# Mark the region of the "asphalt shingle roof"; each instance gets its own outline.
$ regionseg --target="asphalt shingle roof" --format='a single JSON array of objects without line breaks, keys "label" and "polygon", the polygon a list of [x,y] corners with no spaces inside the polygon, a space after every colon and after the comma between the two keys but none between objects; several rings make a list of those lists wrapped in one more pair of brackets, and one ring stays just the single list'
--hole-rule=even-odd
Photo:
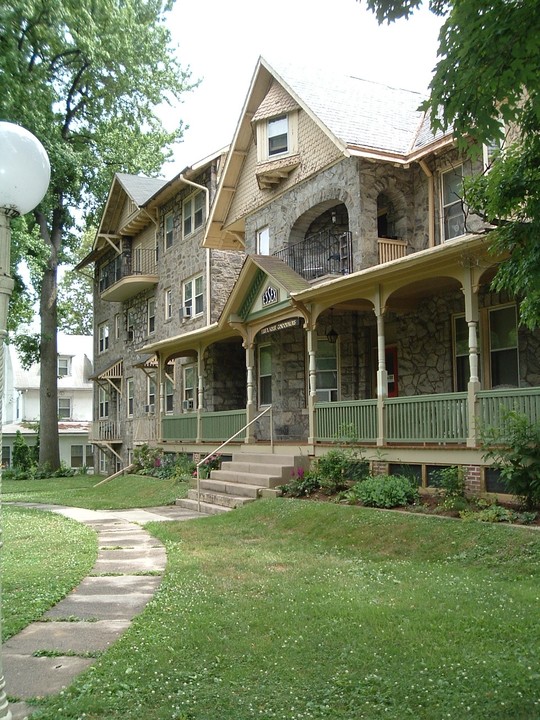
[{"label": "asphalt shingle roof", "polygon": [[162,178],[152,178],[144,176],[127,174],[128,173],[117,173],[116,176],[119,181],[127,192],[140,207],[161,188],[167,181]]}]

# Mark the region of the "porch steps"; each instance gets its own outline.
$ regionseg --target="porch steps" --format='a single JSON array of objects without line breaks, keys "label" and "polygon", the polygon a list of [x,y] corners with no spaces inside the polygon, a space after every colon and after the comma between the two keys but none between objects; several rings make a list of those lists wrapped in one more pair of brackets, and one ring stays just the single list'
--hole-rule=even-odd
[{"label": "porch steps", "polygon": [[[229,461],[223,462],[221,469],[211,471],[209,479],[199,479],[201,513],[214,514],[240,507],[261,497],[275,497],[279,495],[278,486],[286,483],[291,479],[293,472],[299,468],[309,469],[309,457],[304,456],[262,453],[238,453]],[[199,506],[198,489],[189,489],[187,499],[176,500],[176,505],[196,510]]]}]

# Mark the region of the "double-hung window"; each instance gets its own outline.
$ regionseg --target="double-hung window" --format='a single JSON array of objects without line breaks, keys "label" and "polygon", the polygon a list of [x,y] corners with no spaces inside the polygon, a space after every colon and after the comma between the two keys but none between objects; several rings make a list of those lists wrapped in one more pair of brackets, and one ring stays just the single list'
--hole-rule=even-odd
[{"label": "double-hung window", "polygon": [[134,413],[134,378],[127,378],[126,383],[127,408],[127,417],[133,417]]},{"label": "double-hung window", "polygon": [[256,240],[256,254],[263,255],[270,255],[270,233],[268,227],[263,227],[257,231]]},{"label": "double-hung window", "polygon": [[186,237],[190,235],[203,225],[205,218],[205,196],[203,191],[196,193],[185,200],[183,204],[183,236]]},{"label": "double-hung window", "polygon": [[470,375],[469,356],[469,329],[464,315],[456,315],[454,318],[453,327],[454,355],[455,359],[454,368],[454,387],[457,392],[463,392],[467,390]]},{"label": "double-hung window", "polygon": [[174,240],[174,218],[173,213],[168,213],[165,217],[165,249],[168,249],[172,247]]},{"label": "double-hung window", "polygon": [[187,310],[187,314],[192,316],[199,315],[203,312],[204,303],[203,302],[203,276],[200,275],[188,281],[184,284],[184,300],[183,305]]},{"label": "double-hung window", "polygon": [[516,309],[514,305],[499,308],[494,308],[489,311],[489,338],[490,360],[491,386],[493,388],[504,386],[519,387],[518,341]]},{"label": "double-hung window", "polygon": [[58,420],[71,420],[71,398],[67,397],[58,397]]},{"label": "double-hung window", "polygon": [[103,353],[108,350],[109,346],[109,327],[108,323],[101,323],[98,328],[98,344],[99,354]]},{"label": "double-hung window", "polygon": [[156,380],[155,373],[147,376],[147,407],[146,411],[149,413],[155,413],[156,391]]},{"label": "double-hung window", "polygon": [[316,397],[318,402],[331,402],[338,400],[338,373],[337,350],[337,343],[332,343],[323,338],[318,338],[317,342],[316,363]]},{"label": "double-hung window", "polygon": [[59,356],[58,359],[57,374],[59,378],[64,377],[71,375],[71,357],[67,356]]},{"label": "double-hung window", "polygon": [[288,121],[288,116],[284,115],[272,119],[268,121],[267,131],[268,139],[268,157],[288,152],[289,148],[288,137],[289,132]]},{"label": "double-hung window", "polygon": [[449,240],[460,236],[465,233],[465,217],[462,198],[462,188],[463,178],[462,165],[442,174],[443,219],[444,231],[444,239]]},{"label": "double-hung window", "polygon": [[172,288],[167,288],[164,293],[164,299],[165,321],[172,319]]},{"label": "double-hung window", "polygon": [[109,392],[105,388],[99,387],[98,394],[98,412],[99,418],[108,418],[109,414]]},{"label": "double-hung window", "polygon": [[133,341],[134,339],[135,316],[134,311],[131,307],[127,310],[126,321],[127,337],[128,341]]},{"label": "double-hung window", "polygon": [[259,406],[271,405],[272,400],[272,349],[270,345],[259,346]]},{"label": "double-hung window", "polygon": [[155,333],[155,308],[156,304],[155,302],[155,298],[150,298],[147,302],[147,331],[149,335]]},{"label": "double-hung window", "polygon": [[165,413],[172,413],[174,409],[174,379],[168,375],[166,375],[164,386],[165,398]]},{"label": "double-hung window", "polygon": [[196,408],[197,382],[197,373],[195,365],[191,365],[184,367],[183,374],[183,406],[185,410],[192,410]]}]

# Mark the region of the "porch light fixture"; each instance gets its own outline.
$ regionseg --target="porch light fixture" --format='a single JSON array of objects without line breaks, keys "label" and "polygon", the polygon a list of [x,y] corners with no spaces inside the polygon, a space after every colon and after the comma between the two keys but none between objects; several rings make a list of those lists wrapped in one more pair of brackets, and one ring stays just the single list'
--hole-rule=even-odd
[{"label": "porch light fixture", "polygon": [[[4,362],[3,351],[7,328],[8,306],[14,283],[10,275],[10,253],[11,239],[10,218],[28,213],[38,205],[46,194],[50,179],[50,166],[47,153],[37,138],[24,128],[11,123],[1,121],[0,126],[0,447],[1,445],[2,401],[4,386]],[[0,655],[0,720],[11,720],[12,715],[9,709],[5,689],[5,683]]]},{"label": "porch light fixture", "polygon": [[333,327],[333,307],[330,310],[330,328],[326,334],[327,341],[331,344],[336,344],[338,338],[338,334]]}]

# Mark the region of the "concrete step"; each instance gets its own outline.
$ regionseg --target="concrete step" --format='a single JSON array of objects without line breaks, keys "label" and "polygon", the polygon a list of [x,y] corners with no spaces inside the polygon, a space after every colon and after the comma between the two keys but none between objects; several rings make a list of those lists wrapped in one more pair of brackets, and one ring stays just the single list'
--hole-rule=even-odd
[{"label": "concrete step", "polygon": [[208,479],[200,480],[200,487],[201,491],[212,492],[223,494],[227,494],[245,497],[249,497],[255,499],[260,495],[260,486],[249,484],[245,484],[238,482],[232,482],[224,480],[219,480],[212,477]]},{"label": "concrete step", "polygon": [[257,479],[261,476],[267,476],[280,479],[282,483],[290,482],[294,467],[288,464],[282,465],[275,463],[263,463],[245,462],[239,458],[232,461],[227,461],[222,463],[220,470],[215,472],[229,472],[238,473],[243,475],[250,474],[255,478],[253,482],[244,480],[244,482],[252,482],[252,484],[259,484]]},{"label": "concrete step", "polygon": [[243,452],[241,453],[235,453],[233,457],[233,462],[245,462],[255,464],[274,464],[292,467],[301,467],[305,468],[309,467],[310,458],[306,455],[289,455],[281,453],[277,454],[261,452]]},{"label": "concrete step", "polygon": [[[240,507],[250,502],[252,502],[257,498],[251,497],[239,496],[216,492],[208,491],[201,491],[200,496],[201,502],[217,505],[221,505],[225,507],[232,508]],[[188,499],[197,501],[198,497],[197,489],[193,489],[188,491]]]},{"label": "concrete step", "polygon": [[220,469],[222,470],[215,470],[211,472],[211,479],[222,482],[237,483],[262,487],[275,487],[288,481],[284,480],[281,474],[267,475],[269,474],[260,474],[249,471],[235,471]]},{"label": "concrete step", "polygon": [[175,503],[178,506],[188,509],[192,511],[204,513],[210,515],[226,513],[233,509],[233,508],[220,505],[216,505],[209,503],[201,502],[200,504],[195,500],[184,498],[182,499],[177,499]]}]

